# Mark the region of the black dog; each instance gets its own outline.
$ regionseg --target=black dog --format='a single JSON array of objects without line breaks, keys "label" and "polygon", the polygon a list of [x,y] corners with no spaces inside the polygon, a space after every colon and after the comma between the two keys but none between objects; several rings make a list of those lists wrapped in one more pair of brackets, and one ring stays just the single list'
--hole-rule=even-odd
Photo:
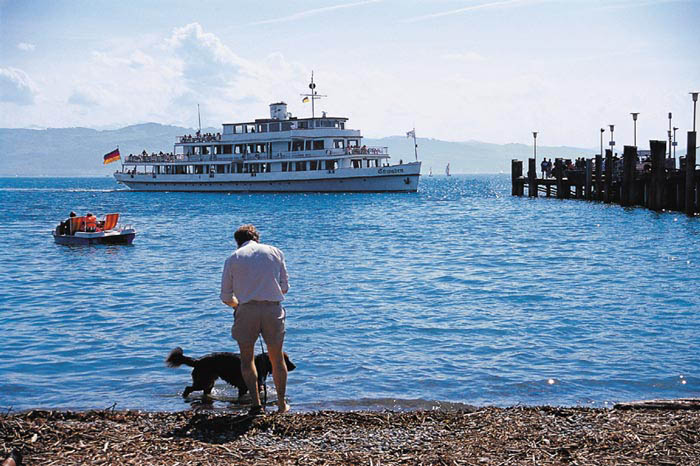
[{"label": "black dog", "polygon": [[[171,351],[165,361],[169,367],[178,367],[183,364],[193,367],[192,374],[193,385],[186,387],[183,393],[183,397],[187,397],[191,392],[202,390],[205,396],[209,395],[213,388],[215,381],[219,378],[238,388],[238,395],[239,399],[249,390],[242,376],[240,355],[234,353],[226,352],[212,353],[197,359],[184,356],[182,348],[178,347]],[[263,353],[255,356],[255,364],[258,376],[258,388],[262,387],[265,380],[272,370],[271,362],[267,353]],[[297,367],[284,352],[284,359],[288,372],[293,370]]]}]

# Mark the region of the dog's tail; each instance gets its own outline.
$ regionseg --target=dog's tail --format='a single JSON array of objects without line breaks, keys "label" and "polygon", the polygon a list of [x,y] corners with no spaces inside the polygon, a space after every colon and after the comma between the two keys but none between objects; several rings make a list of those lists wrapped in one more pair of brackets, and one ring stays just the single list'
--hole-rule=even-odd
[{"label": "dog's tail", "polygon": [[183,351],[181,347],[177,347],[171,351],[165,361],[166,365],[169,367],[178,367],[183,364],[194,367],[196,361],[190,357],[184,356]]}]

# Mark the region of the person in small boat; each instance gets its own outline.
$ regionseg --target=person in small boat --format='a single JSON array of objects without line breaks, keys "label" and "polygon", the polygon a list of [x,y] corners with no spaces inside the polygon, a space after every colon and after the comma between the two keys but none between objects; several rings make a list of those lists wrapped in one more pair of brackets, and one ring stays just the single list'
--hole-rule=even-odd
[{"label": "person in small boat", "polygon": [[97,218],[91,213],[87,213],[85,221],[85,231],[88,232],[95,232],[97,229]]}]

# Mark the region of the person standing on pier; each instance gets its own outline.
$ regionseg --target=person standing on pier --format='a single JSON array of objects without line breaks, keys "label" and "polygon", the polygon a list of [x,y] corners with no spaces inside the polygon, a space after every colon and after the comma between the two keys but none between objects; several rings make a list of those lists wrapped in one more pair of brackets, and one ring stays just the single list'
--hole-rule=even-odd
[{"label": "person standing on pier", "polygon": [[240,351],[242,375],[251,394],[253,404],[250,414],[258,414],[262,411],[257,380],[258,375],[254,362],[254,344],[261,333],[266,343],[278,398],[278,413],[289,412],[290,406],[285,400],[287,376],[287,369],[284,359],[283,348],[286,312],[280,304],[289,289],[288,278],[284,255],[278,248],[260,243],[258,230],[252,225],[243,225],[237,229],[234,235],[238,248],[225,262],[222,276],[220,297],[222,302],[234,309],[234,324],[231,331],[233,338],[237,341]]},{"label": "person standing on pier", "polygon": [[542,178],[544,178],[546,177],[547,165],[547,161],[545,157],[541,163],[541,166]]}]

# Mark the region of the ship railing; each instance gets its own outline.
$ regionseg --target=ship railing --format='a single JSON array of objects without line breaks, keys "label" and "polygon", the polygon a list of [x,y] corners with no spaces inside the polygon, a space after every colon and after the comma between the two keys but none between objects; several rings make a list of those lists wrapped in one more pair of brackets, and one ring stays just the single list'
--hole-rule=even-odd
[{"label": "ship railing", "polygon": [[388,155],[388,146],[361,146],[359,147],[349,147],[344,149],[346,154],[350,154],[353,155],[357,154],[362,155]]},{"label": "ship railing", "polygon": [[295,151],[278,152],[271,154],[270,159],[287,159],[313,157],[328,157],[350,155],[377,155],[388,156],[388,147],[370,147],[364,146],[362,147],[357,147],[339,148],[315,150]]},{"label": "ship railing", "polygon": [[191,135],[177,136],[176,139],[176,143],[189,143],[212,142],[217,142],[221,141],[221,133],[207,133],[193,136]]},{"label": "ship railing", "polygon": [[356,155],[381,156],[388,156],[389,152],[387,146],[362,146],[360,147],[355,147],[277,152],[271,154],[266,152],[256,153],[234,154],[167,154],[135,155],[131,154],[126,157],[125,163],[191,162],[234,161],[281,160],[303,158],[333,157],[337,156]]},{"label": "ship railing", "polygon": [[139,163],[160,162],[179,161],[183,160],[183,154],[174,154],[170,153],[166,154],[160,153],[162,154],[138,155],[129,154],[125,159],[125,163],[134,163],[141,162]]}]

